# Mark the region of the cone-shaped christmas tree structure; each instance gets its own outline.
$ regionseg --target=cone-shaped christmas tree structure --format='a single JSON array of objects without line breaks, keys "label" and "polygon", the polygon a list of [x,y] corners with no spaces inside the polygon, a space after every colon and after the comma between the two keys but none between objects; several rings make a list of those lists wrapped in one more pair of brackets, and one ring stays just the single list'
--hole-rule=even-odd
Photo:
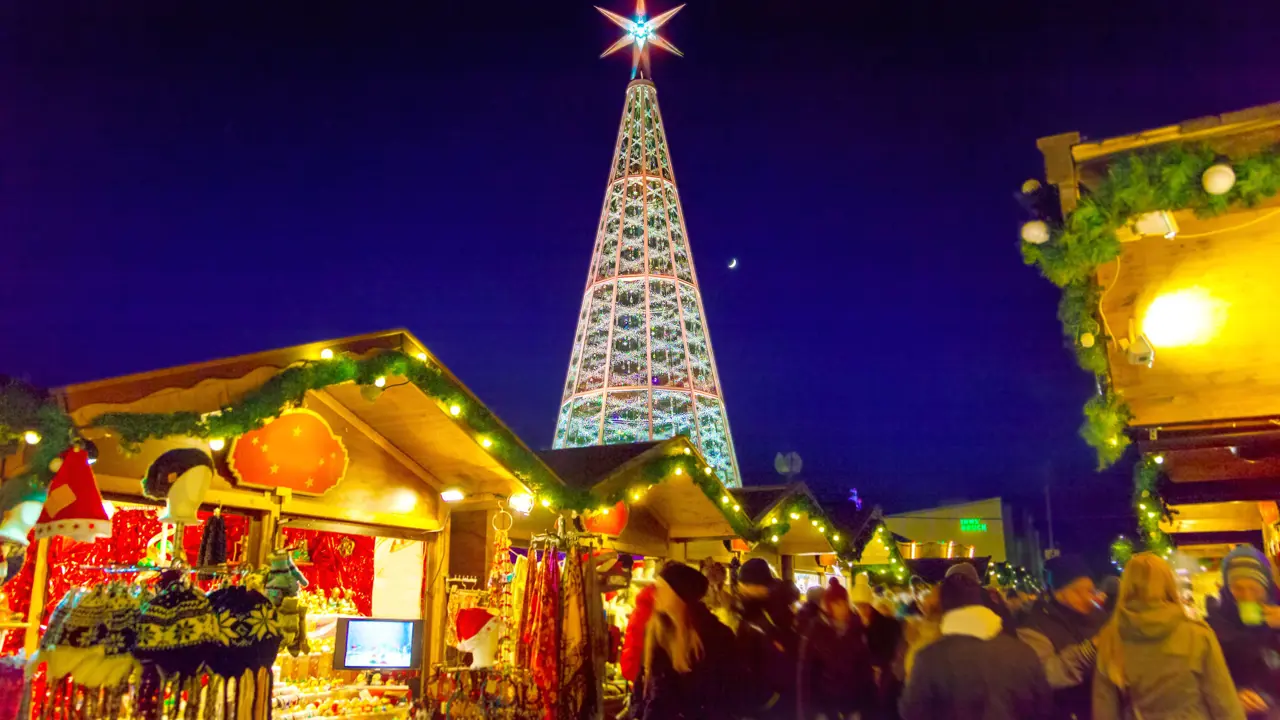
[{"label": "cone-shaped christmas tree structure", "polygon": [[605,53],[633,46],[633,79],[627,88],[625,105],[579,318],[554,440],[555,448],[650,441],[686,434],[696,443],[727,485],[741,485],[725,409],[655,88],[649,77],[649,47],[676,50],[655,32],[675,11],[647,19],[641,2],[634,20],[601,11],[628,33]]}]

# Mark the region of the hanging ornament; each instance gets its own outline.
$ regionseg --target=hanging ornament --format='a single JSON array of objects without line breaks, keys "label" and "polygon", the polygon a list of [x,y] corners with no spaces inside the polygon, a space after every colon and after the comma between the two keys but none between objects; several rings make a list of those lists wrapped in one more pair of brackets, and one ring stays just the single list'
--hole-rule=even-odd
[{"label": "hanging ornament", "polygon": [[1023,224],[1021,230],[1021,236],[1022,240],[1030,244],[1038,245],[1046,243],[1050,239],[1050,235],[1048,226],[1043,220],[1032,220]]},{"label": "hanging ornament", "polygon": [[296,494],[322,495],[341,481],[348,467],[348,453],[342,442],[322,416],[307,409],[295,409],[284,413],[263,427],[242,435],[235,440],[228,455],[228,463],[239,484],[248,487],[268,489],[285,488]]},{"label": "hanging ornament", "polygon": [[1232,167],[1226,163],[1218,163],[1209,167],[1202,175],[1202,184],[1206,192],[1211,195],[1218,196],[1229,192],[1235,184],[1236,176]]},{"label": "hanging ornament", "polygon": [[149,498],[166,500],[166,510],[160,515],[159,520],[168,523],[199,524],[197,512],[211,484],[214,473],[213,461],[205,451],[194,448],[179,448],[163,453],[151,464],[143,481],[143,493]]},{"label": "hanging ornament", "polygon": [[1095,336],[1089,332],[1084,332],[1079,337],[1079,342],[1082,347],[1087,348],[1092,348],[1095,344]]},{"label": "hanging ornament", "polygon": [[89,464],[88,453],[82,449],[70,449],[63,453],[59,469],[52,479],[42,512],[34,529],[37,538],[63,535],[81,542],[89,542],[99,537],[111,537],[112,522],[107,514],[99,488]]},{"label": "hanging ornament", "polygon": [[620,501],[611,508],[606,508],[599,511],[585,514],[582,520],[584,528],[588,532],[615,537],[621,534],[627,525],[629,518],[629,510],[624,501]]}]

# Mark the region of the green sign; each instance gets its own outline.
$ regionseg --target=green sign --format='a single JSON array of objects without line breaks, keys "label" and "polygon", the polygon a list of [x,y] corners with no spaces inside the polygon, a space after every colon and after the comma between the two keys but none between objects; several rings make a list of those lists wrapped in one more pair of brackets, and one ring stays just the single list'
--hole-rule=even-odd
[{"label": "green sign", "polygon": [[979,519],[975,518],[965,518],[960,520],[960,526],[961,532],[968,533],[978,533],[987,532],[988,528],[986,524]]}]

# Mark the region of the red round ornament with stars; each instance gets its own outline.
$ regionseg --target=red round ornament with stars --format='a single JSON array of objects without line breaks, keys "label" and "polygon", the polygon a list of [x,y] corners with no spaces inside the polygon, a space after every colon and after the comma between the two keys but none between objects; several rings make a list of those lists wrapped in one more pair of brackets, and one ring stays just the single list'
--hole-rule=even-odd
[{"label": "red round ornament with stars", "polygon": [[603,511],[584,513],[583,518],[583,526],[589,532],[615,537],[621,535],[629,520],[629,508],[624,501],[619,501],[613,507]]},{"label": "red round ornament with stars", "polygon": [[336,485],[344,476],[348,463],[348,455],[344,445],[321,416],[310,410],[298,409],[286,412],[260,429],[249,432],[234,441],[228,457],[229,466],[241,485],[268,489],[285,488],[297,494],[321,495]]}]

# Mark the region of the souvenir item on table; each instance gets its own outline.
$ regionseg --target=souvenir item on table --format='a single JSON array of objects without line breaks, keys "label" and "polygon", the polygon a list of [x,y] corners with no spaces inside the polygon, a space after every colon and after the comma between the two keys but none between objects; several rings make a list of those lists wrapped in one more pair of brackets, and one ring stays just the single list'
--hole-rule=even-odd
[{"label": "souvenir item on table", "polygon": [[494,665],[502,623],[498,617],[486,609],[477,607],[461,610],[458,614],[457,621],[458,649],[472,654],[471,669],[487,668]]},{"label": "souvenir item on table", "polygon": [[30,532],[40,517],[43,507],[43,500],[28,500],[18,503],[3,514],[3,518],[0,522],[0,540],[21,547],[27,547]]},{"label": "souvenir item on table", "polygon": [[57,468],[48,490],[48,495],[34,529],[36,538],[63,535],[82,542],[110,536],[112,524],[106,513],[101,494],[89,463],[88,452],[83,449],[71,448],[50,466]]},{"label": "souvenir item on table", "polygon": [[144,495],[153,499],[166,501],[166,508],[159,518],[162,522],[172,523],[195,524],[199,522],[197,512],[212,482],[214,471],[213,461],[205,451],[194,448],[178,448],[164,452],[151,464],[142,483]]},{"label": "souvenir item on table", "polygon": [[153,663],[166,674],[193,674],[217,648],[218,624],[207,596],[198,588],[191,585],[180,571],[167,571],[161,574],[156,595],[142,605],[138,629],[135,654],[143,661]]}]

